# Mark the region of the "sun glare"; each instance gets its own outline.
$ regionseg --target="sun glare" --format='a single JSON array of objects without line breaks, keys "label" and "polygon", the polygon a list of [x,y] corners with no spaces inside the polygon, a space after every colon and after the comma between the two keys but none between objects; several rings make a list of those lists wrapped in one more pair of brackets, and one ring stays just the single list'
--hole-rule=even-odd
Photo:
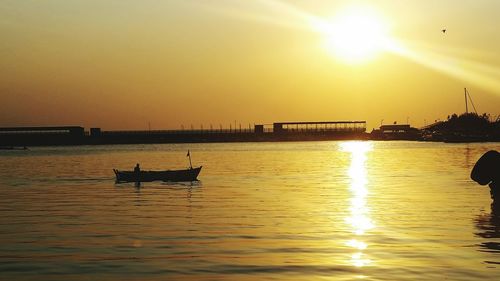
[{"label": "sun glare", "polygon": [[367,8],[356,7],[344,10],[334,17],[331,22],[319,24],[315,26],[324,34],[327,48],[338,58],[350,63],[358,63],[366,61],[373,58],[380,52],[384,50],[389,43],[388,24],[374,11]]}]

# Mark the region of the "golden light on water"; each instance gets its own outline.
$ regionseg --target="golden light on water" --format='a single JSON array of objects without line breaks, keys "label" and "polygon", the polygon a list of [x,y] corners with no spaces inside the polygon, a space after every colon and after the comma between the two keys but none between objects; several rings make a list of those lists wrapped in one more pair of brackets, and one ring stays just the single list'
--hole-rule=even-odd
[{"label": "golden light on water", "polygon": [[370,264],[371,262],[371,260],[367,259],[364,258],[364,254],[361,252],[357,252],[352,255],[352,259],[351,260],[353,265],[357,267],[362,267]]},{"label": "golden light on water", "polygon": [[369,210],[367,202],[368,189],[365,187],[368,181],[367,178],[365,165],[366,159],[366,153],[371,150],[371,144],[367,142],[346,142],[341,144],[342,151],[349,152],[351,155],[351,163],[348,172],[350,180],[350,191],[351,195],[350,216],[345,219],[346,223],[350,226],[355,237],[344,244],[356,250],[356,252],[351,255],[351,264],[357,267],[360,267],[368,265],[372,262],[362,251],[368,248],[368,244],[362,240],[362,236],[369,230],[375,227],[374,223],[369,216]]},{"label": "golden light on water", "polygon": [[346,245],[356,249],[363,250],[367,248],[367,244],[365,242],[359,241],[355,239],[354,239],[347,241]]}]

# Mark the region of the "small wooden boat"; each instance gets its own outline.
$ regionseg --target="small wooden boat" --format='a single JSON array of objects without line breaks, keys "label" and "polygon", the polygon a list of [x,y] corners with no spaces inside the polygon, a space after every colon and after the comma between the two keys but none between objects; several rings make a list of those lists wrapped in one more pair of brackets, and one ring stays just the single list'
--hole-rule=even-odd
[{"label": "small wooden boat", "polygon": [[114,169],[113,170],[116,176],[116,182],[140,182],[163,181],[177,182],[188,181],[197,181],[197,177],[201,170],[202,166],[197,167],[183,170],[176,170],[154,171],[139,171],[138,173],[133,171],[121,171]]},{"label": "small wooden boat", "polygon": [[178,182],[193,181],[197,181],[197,177],[201,170],[202,166],[196,167],[194,169],[192,165],[190,151],[188,150],[186,157],[189,157],[190,168],[182,170],[175,170],[153,171],[141,171],[138,163],[134,171],[121,171],[114,169],[113,170],[116,176],[116,182],[140,182],[163,181]]}]

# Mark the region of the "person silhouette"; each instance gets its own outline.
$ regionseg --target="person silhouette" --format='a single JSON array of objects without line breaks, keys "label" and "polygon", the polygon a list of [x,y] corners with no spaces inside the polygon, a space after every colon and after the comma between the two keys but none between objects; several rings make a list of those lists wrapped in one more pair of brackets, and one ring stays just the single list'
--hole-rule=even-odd
[{"label": "person silhouette", "polygon": [[139,163],[137,163],[134,169],[134,174],[138,177],[140,173],[140,168]]},{"label": "person silhouette", "polygon": [[489,184],[491,198],[493,199],[493,203],[500,203],[500,153],[494,150],[490,150],[481,156],[474,166],[472,170],[470,175],[471,179],[475,181],[481,185]]}]

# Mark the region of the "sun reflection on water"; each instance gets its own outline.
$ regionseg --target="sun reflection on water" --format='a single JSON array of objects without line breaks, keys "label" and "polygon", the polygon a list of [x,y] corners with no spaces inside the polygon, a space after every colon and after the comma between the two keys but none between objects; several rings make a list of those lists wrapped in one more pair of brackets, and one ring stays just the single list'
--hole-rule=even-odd
[{"label": "sun reflection on water", "polygon": [[362,267],[368,265],[372,262],[363,252],[369,246],[362,240],[362,236],[369,230],[374,228],[374,224],[369,215],[369,209],[367,206],[367,198],[368,192],[366,185],[368,181],[367,178],[365,165],[366,159],[366,153],[372,149],[371,144],[367,142],[346,142],[341,144],[342,151],[351,153],[351,164],[348,171],[348,174],[350,178],[350,191],[351,193],[350,216],[346,218],[346,223],[351,226],[352,231],[355,236],[356,237],[346,242],[346,246],[350,247],[356,250],[351,256],[350,263],[356,267]]}]

